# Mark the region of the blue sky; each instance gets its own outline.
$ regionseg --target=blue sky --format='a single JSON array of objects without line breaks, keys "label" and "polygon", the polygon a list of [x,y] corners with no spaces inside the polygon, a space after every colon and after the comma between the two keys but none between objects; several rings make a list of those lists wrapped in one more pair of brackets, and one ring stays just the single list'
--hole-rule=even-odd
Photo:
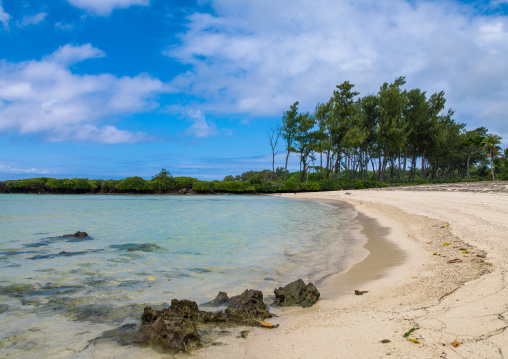
[{"label": "blue sky", "polygon": [[[503,146],[508,145],[508,0],[478,1],[439,1],[399,0],[378,1],[298,0],[48,0],[0,0],[0,180],[44,176],[55,177],[120,178],[137,175],[148,179],[163,167],[176,176],[190,176],[202,179],[222,179],[225,175],[270,168],[272,157],[265,132],[280,121],[283,112],[295,101],[300,101],[300,111],[312,111],[317,103],[327,101],[337,84],[349,80],[362,95],[377,92],[382,83],[406,75],[408,89],[417,87],[430,93],[445,90],[448,107],[455,109],[455,119],[468,125],[468,129],[484,126],[503,137]],[[284,161],[281,154],[277,161],[281,167]]]}]

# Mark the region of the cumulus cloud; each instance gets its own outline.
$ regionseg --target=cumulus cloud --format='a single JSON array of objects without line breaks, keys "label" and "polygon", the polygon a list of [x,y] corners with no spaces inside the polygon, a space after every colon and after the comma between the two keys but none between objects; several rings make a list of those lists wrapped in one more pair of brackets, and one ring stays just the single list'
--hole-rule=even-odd
[{"label": "cumulus cloud", "polygon": [[202,112],[198,110],[193,110],[191,109],[187,111],[187,117],[191,119],[193,123],[187,130],[186,132],[191,135],[195,136],[196,138],[200,138],[212,136],[218,133],[217,127],[216,127],[215,123],[206,120],[205,116]]},{"label": "cumulus cloud", "polygon": [[46,18],[47,14],[46,12],[41,12],[39,13],[34,15],[26,16],[23,17],[21,22],[18,25],[21,27],[25,27],[29,25],[35,25],[40,23]]},{"label": "cumulus cloud", "polygon": [[104,57],[105,53],[101,50],[93,47],[90,43],[78,46],[70,44],[63,45],[53,53],[46,58],[47,62],[56,63],[63,65],[70,65],[84,60],[89,59]]},{"label": "cumulus cloud", "polygon": [[40,61],[34,60],[18,63],[0,62],[0,132],[10,131],[22,134],[39,134],[49,141],[92,141],[106,143],[133,142],[147,140],[147,134],[135,133],[118,129],[111,125],[100,125],[100,123],[117,116],[153,110],[157,105],[153,97],[165,90],[165,85],[159,80],[145,74],[132,77],[117,77],[110,74],[88,75],[77,75],[72,73],[68,66],[79,61],[104,56],[102,51],[87,44],[82,46],[66,45]]},{"label": "cumulus cloud", "polygon": [[5,11],[2,6],[2,2],[0,0],[0,22],[2,23],[3,29],[8,29],[9,27],[9,23],[11,16],[7,13]]},{"label": "cumulus cloud", "polygon": [[70,4],[74,6],[85,10],[93,15],[106,16],[110,15],[114,9],[122,9],[127,8],[134,5],[147,6],[150,4],[150,0],[67,0]]},{"label": "cumulus cloud", "polygon": [[201,98],[200,110],[242,114],[278,116],[296,100],[300,101],[302,110],[312,111],[318,101],[327,101],[336,85],[348,79],[362,95],[376,92],[384,81],[389,82],[402,75],[407,77],[407,88],[418,87],[429,92],[445,90],[449,105],[455,109],[457,115],[472,118],[473,125],[485,125],[494,132],[508,133],[508,122],[504,119],[508,110],[508,40],[508,16],[479,14],[472,6],[459,2],[416,1],[398,0],[383,1],[283,0],[274,2],[269,0],[210,0],[214,14],[194,13],[188,17],[187,30],[181,34],[179,45],[166,50],[166,55],[191,66],[190,70],[175,78],[172,84],[180,91]]}]

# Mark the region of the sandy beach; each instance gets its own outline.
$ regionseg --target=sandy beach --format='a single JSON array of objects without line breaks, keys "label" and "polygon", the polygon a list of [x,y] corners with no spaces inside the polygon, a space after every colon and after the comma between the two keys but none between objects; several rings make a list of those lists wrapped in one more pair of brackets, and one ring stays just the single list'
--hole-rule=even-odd
[{"label": "sandy beach", "polygon": [[[508,353],[508,294],[506,272],[508,261],[508,184],[504,182],[485,182],[362,190],[280,195],[289,198],[327,201],[338,205],[351,204],[359,213],[359,219],[369,240],[366,247],[370,252],[369,256],[345,273],[328,278],[319,286],[323,298],[314,306],[307,309],[285,309],[275,313],[281,316],[272,321],[282,323],[276,330],[255,329],[246,340],[235,339],[224,346],[198,351],[196,357],[297,358],[502,358]],[[354,294],[355,289],[369,292],[359,296]],[[403,336],[413,328],[417,328],[408,337]]]}]

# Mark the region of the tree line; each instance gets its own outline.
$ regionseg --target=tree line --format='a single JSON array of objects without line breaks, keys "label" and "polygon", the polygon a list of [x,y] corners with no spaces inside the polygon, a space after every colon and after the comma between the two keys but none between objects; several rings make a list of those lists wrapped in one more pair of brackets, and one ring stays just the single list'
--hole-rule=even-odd
[{"label": "tree line", "polygon": [[299,102],[293,103],[283,115],[281,124],[267,132],[272,154],[272,172],[275,173],[275,160],[279,138],[284,141],[285,161],[283,184],[287,179],[287,167],[289,156],[294,153],[299,157],[301,182],[308,180],[309,172],[319,173],[323,178],[371,179],[379,182],[402,183],[431,180],[445,180],[455,178],[471,178],[471,166],[481,165],[489,167],[492,180],[506,178],[508,150],[500,151],[501,136],[489,133],[485,126],[467,132],[464,124],[453,120],[454,111],[445,107],[446,99],[443,91],[429,95],[420,89],[404,90],[405,77],[399,77],[392,83],[384,83],[376,94],[371,94],[361,97],[348,80],[337,86],[329,100],[316,105],[314,113],[303,113],[298,110]]}]

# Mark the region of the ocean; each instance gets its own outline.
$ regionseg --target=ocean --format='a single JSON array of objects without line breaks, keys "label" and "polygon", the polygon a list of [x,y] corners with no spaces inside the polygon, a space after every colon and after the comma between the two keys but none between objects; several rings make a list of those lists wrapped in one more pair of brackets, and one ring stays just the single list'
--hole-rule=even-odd
[{"label": "ocean", "polygon": [[[195,300],[199,305],[210,301],[222,290],[230,296],[240,294],[246,289],[262,290],[268,303],[273,299],[273,290],[299,278],[318,284],[327,276],[343,271],[366,256],[363,246],[366,241],[360,234],[351,209],[310,201],[286,199],[270,196],[222,195],[197,196],[137,195],[38,195],[0,194],[0,357],[19,358],[35,357],[48,358],[99,357],[115,357],[115,353],[128,353],[133,357],[159,355],[155,349],[141,348],[130,342],[129,335],[139,324],[143,308],[148,305],[157,308],[168,306],[173,298]],[[88,232],[87,238],[64,237],[77,231]]]}]

